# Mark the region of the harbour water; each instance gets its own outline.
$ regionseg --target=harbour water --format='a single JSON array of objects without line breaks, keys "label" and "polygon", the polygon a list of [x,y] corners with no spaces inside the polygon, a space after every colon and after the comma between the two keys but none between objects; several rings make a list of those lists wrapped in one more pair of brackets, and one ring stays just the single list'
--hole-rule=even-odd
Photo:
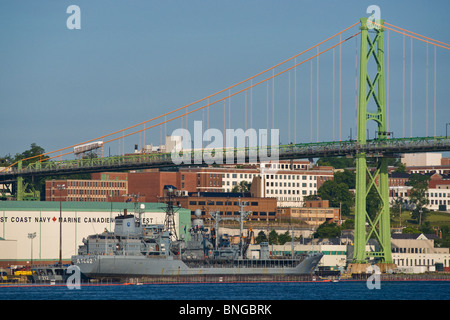
[{"label": "harbour water", "polygon": [[65,285],[49,286],[6,286],[0,287],[0,300],[193,300],[197,301],[214,300],[280,300],[414,300],[450,300],[450,281],[381,281],[379,289],[375,288],[369,289],[366,281],[341,281],[339,282],[305,282],[283,283],[224,283],[168,284],[118,285],[83,285],[78,289],[69,290]]}]

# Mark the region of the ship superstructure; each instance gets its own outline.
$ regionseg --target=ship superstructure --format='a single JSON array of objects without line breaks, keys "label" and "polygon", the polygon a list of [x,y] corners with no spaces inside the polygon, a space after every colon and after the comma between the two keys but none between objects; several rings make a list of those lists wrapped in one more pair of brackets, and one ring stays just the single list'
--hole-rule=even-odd
[{"label": "ship superstructure", "polygon": [[[89,278],[110,278],[119,279],[140,278],[145,280],[154,277],[170,277],[215,276],[223,277],[235,275],[256,277],[260,276],[269,277],[275,275],[310,275],[313,271],[322,257],[320,253],[304,255],[283,259],[271,259],[268,244],[261,244],[261,253],[259,259],[248,259],[245,252],[248,247],[248,238],[243,240],[241,227],[241,241],[237,244],[232,244],[229,236],[219,233],[220,213],[210,215],[216,219],[215,227],[206,228],[201,217],[201,211],[197,210],[190,229],[190,239],[186,240],[173,239],[173,234],[162,224],[142,224],[140,213],[130,215],[126,212],[116,217],[114,230],[88,236],[78,250],[78,254],[72,257],[73,264],[79,266],[82,273]],[[247,215],[243,210],[241,205],[241,213],[240,217],[241,225]]]}]

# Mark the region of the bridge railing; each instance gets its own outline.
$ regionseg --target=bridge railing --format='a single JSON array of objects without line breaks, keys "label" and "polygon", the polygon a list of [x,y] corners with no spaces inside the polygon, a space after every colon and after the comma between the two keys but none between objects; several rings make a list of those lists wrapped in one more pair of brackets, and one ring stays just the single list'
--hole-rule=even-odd
[{"label": "bridge railing", "polygon": [[291,144],[286,145],[238,148],[195,149],[179,151],[177,159],[186,159],[181,163],[176,162],[172,153],[159,153],[137,154],[99,158],[53,161],[45,161],[32,163],[21,169],[13,168],[8,172],[0,173],[0,178],[29,175],[71,174],[71,173],[120,170],[168,166],[210,164],[207,160],[222,158],[222,163],[226,163],[231,160],[233,164],[244,164],[287,159],[314,158],[332,156],[352,156],[360,152],[364,152],[372,156],[383,156],[401,153],[450,151],[450,139],[446,137],[418,137],[416,138],[400,138],[381,140],[377,139],[369,140],[363,145],[358,144],[355,140],[343,141]]}]

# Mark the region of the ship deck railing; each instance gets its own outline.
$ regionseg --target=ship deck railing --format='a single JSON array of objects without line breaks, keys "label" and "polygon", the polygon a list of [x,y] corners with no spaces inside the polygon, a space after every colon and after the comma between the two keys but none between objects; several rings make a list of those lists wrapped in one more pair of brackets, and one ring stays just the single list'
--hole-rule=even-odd
[{"label": "ship deck railing", "polygon": [[214,268],[221,267],[230,268],[230,267],[239,268],[294,268],[298,266],[298,264],[302,262],[304,258],[296,259],[238,259],[234,260],[226,259],[187,259],[183,258],[182,261],[190,267],[205,268]]}]

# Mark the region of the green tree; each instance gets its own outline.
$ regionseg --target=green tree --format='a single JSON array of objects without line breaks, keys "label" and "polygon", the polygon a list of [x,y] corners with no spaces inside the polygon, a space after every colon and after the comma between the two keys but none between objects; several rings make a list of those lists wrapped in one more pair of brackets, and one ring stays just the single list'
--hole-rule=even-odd
[{"label": "green tree", "polygon": [[355,172],[350,171],[345,169],[343,172],[336,172],[334,175],[334,179],[338,184],[343,183],[345,183],[348,187],[350,189],[355,189],[356,185],[356,176]]},{"label": "green tree", "polygon": [[314,238],[336,238],[340,236],[341,232],[340,228],[335,224],[337,223],[331,223],[325,222],[319,226],[314,234],[313,233]]},{"label": "green tree", "polygon": [[394,171],[395,172],[402,173],[406,173],[406,165],[404,163],[400,163]]},{"label": "green tree", "polygon": [[320,200],[320,197],[318,195],[312,194],[310,195],[308,195],[303,197],[304,201],[315,201]]},{"label": "green tree", "polygon": [[427,194],[430,177],[425,175],[417,174],[412,174],[409,179],[408,185],[412,186],[409,197],[411,202],[415,205],[415,207],[412,212],[412,218],[417,220],[417,221],[420,226],[422,222],[425,221],[427,214],[430,211],[425,207],[428,203],[428,198]]},{"label": "green tree", "polygon": [[0,157],[0,166],[2,167],[6,167],[14,163],[14,161],[11,155],[9,154],[7,155],[3,156],[5,157]]},{"label": "green tree", "polygon": [[268,240],[269,244],[278,244],[278,235],[276,231],[274,230],[273,230],[269,233],[269,237]]},{"label": "green tree", "polygon": [[256,243],[259,244],[262,242],[268,242],[268,240],[266,234],[265,235],[264,231],[260,231],[257,236],[255,240]]},{"label": "green tree", "polygon": [[[4,157],[5,162],[7,161],[10,163],[7,165],[11,165],[20,160],[22,160],[22,166],[24,167],[32,163],[40,161],[46,161],[49,157],[46,155],[44,155],[45,151],[44,149],[35,143],[32,143],[29,149],[19,154],[19,153],[12,157],[9,155]],[[45,182],[46,178],[40,177],[34,179],[27,177],[24,179],[24,183],[28,185],[28,191],[37,190],[39,191],[41,196],[41,200],[45,200]],[[15,187],[13,190],[14,194],[16,192]]]},{"label": "green tree", "polygon": [[243,180],[239,182],[240,183],[236,185],[232,188],[231,192],[238,193],[245,193],[250,192],[251,183]]},{"label": "green tree", "polygon": [[286,231],[285,233],[278,235],[278,244],[283,245],[288,242],[292,241],[292,238],[290,234],[289,235],[289,231]]},{"label": "green tree", "polygon": [[441,247],[450,247],[450,227],[449,225],[445,225],[440,227],[440,231],[442,234],[442,238],[440,239],[436,239],[435,242],[436,246]]},{"label": "green tree", "polygon": [[342,169],[346,168],[355,167],[355,161],[353,158],[339,157],[323,157],[318,159],[317,164],[317,165],[322,166],[331,166],[335,168],[336,169]]},{"label": "green tree", "polygon": [[425,221],[419,228],[420,231],[425,234],[431,234],[435,232],[435,231],[432,226],[430,222],[429,221]]},{"label": "green tree", "polygon": [[354,229],[354,220],[352,219],[346,219],[342,224],[340,227],[341,230],[352,229]]},{"label": "green tree", "polygon": [[[31,163],[44,160],[49,158],[48,156],[44,155],[45,151],[42,147],[38,146],[36,143],[32,143],[30,147],[30,149],[26,150],[20,154],[16,154],[13,161],[16,162],[23,159],[27,159],[29,160],[24,160],[22,164],[24,166],[25,166]],[[30,157],[34,157],[33,159],[29,159],[28,158],[32,158]]]},{"label": "green tree", "polygon": [[353,205],[353,194],[349,190],[348,184],[342,183],[338,183],[334,180],[329,180],[324,182],[324,184],[320,187],[318,191],[318,195],[324,200],[329,200],[330,206],[338,208],[341,206],[343,216],[344,215],[350,215],[350,209]]},{"label": "green tree", "polygon": [[416,228],[410,226],[408,227],[403,228],[402,233],[405,234],[418,234],[422,232],[420,231]]}]

